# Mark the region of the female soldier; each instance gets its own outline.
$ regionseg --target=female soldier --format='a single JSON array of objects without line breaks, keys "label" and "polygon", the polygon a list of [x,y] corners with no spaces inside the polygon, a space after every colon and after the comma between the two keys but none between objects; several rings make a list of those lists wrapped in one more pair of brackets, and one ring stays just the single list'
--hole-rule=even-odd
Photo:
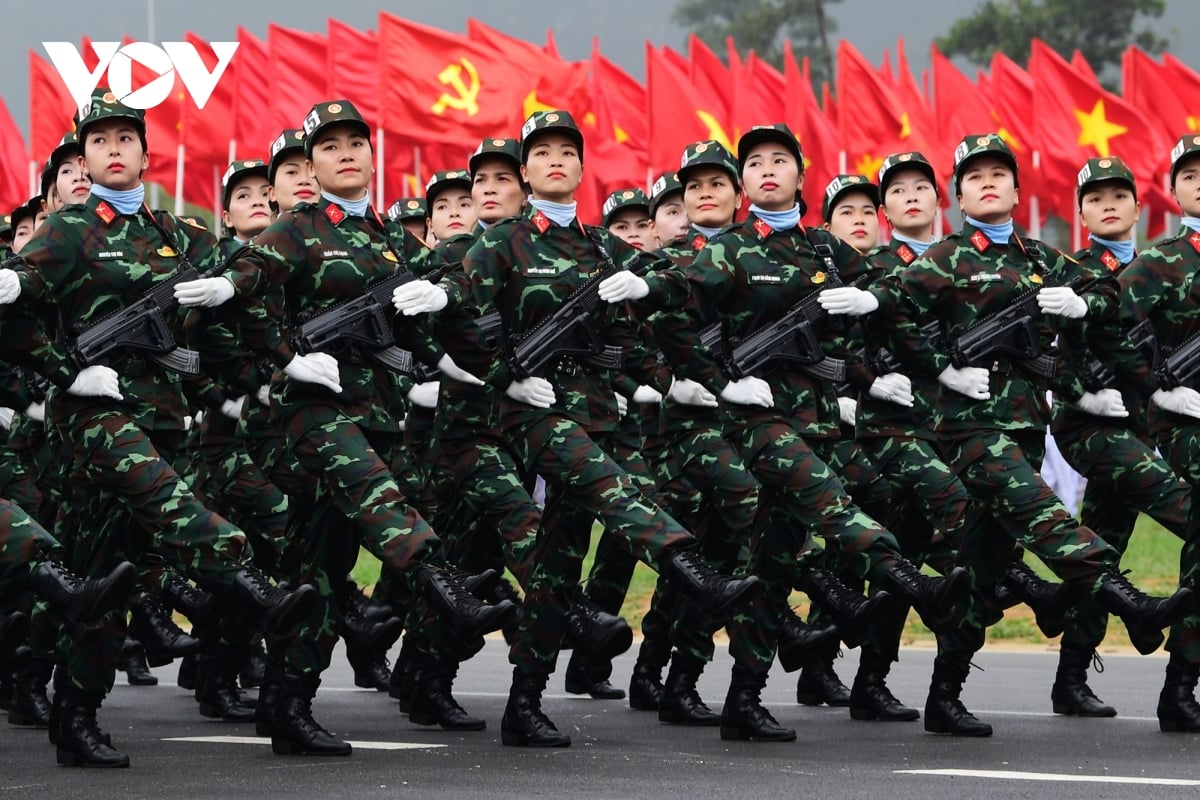
[{"label": "female soldier", "polygon": [[299,202],[314,202],[319,190],[316,181],[306,167],[304,155],[304,131],[300,129],[286,129],[270,144],[267,177],[270,187],[270,196],[277,214],[292,210]]}]

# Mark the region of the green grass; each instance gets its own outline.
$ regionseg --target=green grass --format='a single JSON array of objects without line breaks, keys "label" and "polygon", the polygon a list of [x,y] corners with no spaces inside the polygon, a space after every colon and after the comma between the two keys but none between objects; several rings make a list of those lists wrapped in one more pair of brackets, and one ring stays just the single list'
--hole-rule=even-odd
[{"label": "green grass", "polygon": [[[1149,518],[1141,516],[1122,563],[1123,568],[1131,571],[1130,577],[1139,588],[1152,593],[1169,593],[1177,587],[1181,541]],[[988,630],[989,641],[1023,645],[1045,645],[1047,641],[1034,624],[1032,612],[1026,606],[1019,606],[1006,612],[1005,619]],[[656,581],[656,573],[640,562],[635,570],[622,612],[636,630],[649,605]],[[351,575],[355,582],[369,590],[378,578],[380,562],[366,550],[361,550]],[[904,636],[904,643],[933,644],[933,636],[921,623],[916,614],[910,614]],[[1118,623],[1110,624],[1103,650],[1114,650],[1129,646],[1124,627]],[[592,563],[595,545],[600,529],[598,525],[594,530],[592,548],[585,561],[583,575],[587,575]],[[1052,577],[1050,571],[1034,557],[1027,555],[1027,560],[1037,572],[1045,577]],[[793,601],[802,611],[806,611],[807,597],[798,593],[793,596]]]}]

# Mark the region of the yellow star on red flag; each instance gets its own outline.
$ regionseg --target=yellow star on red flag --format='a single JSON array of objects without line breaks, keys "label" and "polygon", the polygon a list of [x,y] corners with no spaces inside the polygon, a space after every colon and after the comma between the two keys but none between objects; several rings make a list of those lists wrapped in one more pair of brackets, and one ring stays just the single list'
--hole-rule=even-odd
[{"label": "yellow star on red flag", "polygon": [[1080,126],[1080,132],[1077,142],[1080,146],[1093,145],[1100,157],[1107,157],[1111,156],[1110,140],[1127,132],[1126,127],[1109,121],[1105,115],[1105,108],[1103,99],[1099,99],[1089,113],[1076,109],[1074,113]]}]

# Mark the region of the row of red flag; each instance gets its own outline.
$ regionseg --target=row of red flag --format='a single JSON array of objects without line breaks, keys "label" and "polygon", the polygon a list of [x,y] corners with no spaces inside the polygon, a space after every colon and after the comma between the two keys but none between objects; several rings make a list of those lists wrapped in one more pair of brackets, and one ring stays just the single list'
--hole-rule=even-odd
[{"label": "row of red flag", "polygon": [[[807,170],[805,195],[814,199],[838,172],[874,173],[887,153],[920,149],[932,160],[940,176],[950,176],[952,149],[965,134],[999,131],[1011,145],[1021,166],[1022,205],[1017,220],[1028,227],[1050,215],[1073,219],[1075,174],[1088,157],[1119,155],[1134,169],[1148,211],[1169,212],[1176,208],[1165,185],[1169,151],[1177,136],[1200,128],[1187,109],[1200,108],[1200,75],[1168,54],[1160,61],[1131,46],[1124,57],[1122,96],[1105,90],[1081,55],[1068,62],[1036,39],[1027,70],[1000,54],[973,81],[934,48],[930,70],[917,80],[898,41],[894,68],[887,54],[878,68],[844,39],[838,44],[836,100],[826,85],[819,100],[810,81],[808,60],[786,48],[782,73],[752,53],[742,59],[730,40],[726,63],[694,36],[686,54],[646,43],[646,82],[640,83],[594,48],[589,61],[563,61],[551,37],[543,47],[516,39],[472,19],[464,36],[380,13],[378,31],[361,31],[331,18],[323,35],[270,25],[265,41],[238,27],[239,49],[202,111],[187,95],[178,77],[171,98],[146,113],[152,164],[147,178],[186,202],[214,208],[218,178],[232,158],[266,157],[267,144],[284,128],[297,127],[314,101],[350,99],[376,131],[377,203],[420,192],[422,175],[461,166],[483,137],[517,136],[523,119],[539,107],[569,109],[585,130],[585,181],[580,198],[584,217],[594,219],[604,196],[617,188],[646,185],[652,175],[675,166],[686,143],[712,137],[732,146],[751,125],[785,120],[800,137]],[[70,125],[74,104],[54,67],[31,50],[29,148],[0,102],[0,208],[11,208],[30,195],[31,178]],[[211,70],[218,61],[206,42],[191,33],[186,35]],[[157,77],[135,62],[134,89]],[[97,60],[86,38],[80,52],[91,69]]]}]

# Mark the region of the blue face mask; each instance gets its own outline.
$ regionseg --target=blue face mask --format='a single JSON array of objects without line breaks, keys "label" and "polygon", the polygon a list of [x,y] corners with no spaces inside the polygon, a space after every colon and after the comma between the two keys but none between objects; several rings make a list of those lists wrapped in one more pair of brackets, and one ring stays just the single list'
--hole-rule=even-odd
[{"label": "blue face mask", "polygon": [[113,207],[119,213],[125,215],[134,215],[144,202],[145,185],[141,184],[133,189],[122,191],[111,189],[97,183],[93,183],[90,191]]},{"label": "blue face mask", "polygon": [[1115,241],[1102,238],[1093,234],[1089,237],[1091,241],[1109,250],[1118,259],[1121,264],[1126,264],[1132,261],[1135,256],[1135,252],[1134,243],[1132,239],[1120,241]]},{"label": "blue face mask", "polygon": [[569,225],[576,217],[577,202],[573,202],[565,204],[534,198],[530,195],[529,200],[530,205],[542,212],[545,216],[557,225],[565,227]]},{"label": "blue face mask", "polygon": [[364,194],[362,198],[358,200],[350,200],[333,194],[326,191],[322,191],[322,196],[329,202],[338,205],[348,214],[352,216],[364,217],[370,205],[370,196],[369,192]]},{"label": "blue face mask", "polygon": [[1011,218],[1006,222],[998,224],[990,224],[979,221],[969,216],[965,216],[966,222],[982,231],[993,244],[1007,244],[1014,232],[1014,224]]},{"label": "blue face mask", "polygon": [[750,205],[750,211],[765,222],[775,231],[789,230],[798,226],[801,215],[799,202],[790,209],[783,211],[769,211],[761,208],[754,204]]},{"label": "blue face mask", "polygon": [[923,242],[904,235],[894,230],[892,234],[892,239],[904,243],[918,256],[923,256],[926,251],[931,247],[934,242],[932,240]]}]

